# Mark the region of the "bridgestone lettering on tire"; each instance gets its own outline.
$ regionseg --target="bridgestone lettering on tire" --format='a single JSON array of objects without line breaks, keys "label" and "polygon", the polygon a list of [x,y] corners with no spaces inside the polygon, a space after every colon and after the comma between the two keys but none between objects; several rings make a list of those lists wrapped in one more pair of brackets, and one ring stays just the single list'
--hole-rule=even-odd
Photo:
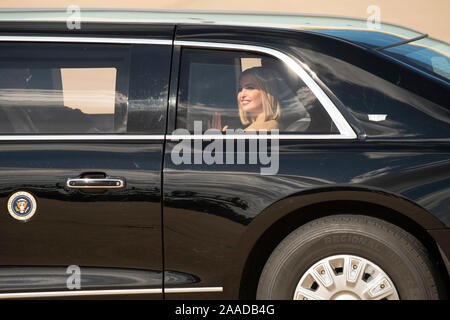
[{"label": "bridgestone lettering on tire", "polygon": [[372,217],[352,215],[339,215],[321,218],[301,226],[290,234],[278,245],[269,258],[261,274],[257,290],[257,299],[300,299],[304,300],[315,299],[439,299],[437,284],[438,275],[423,245],[409,233],[394,225]]}]

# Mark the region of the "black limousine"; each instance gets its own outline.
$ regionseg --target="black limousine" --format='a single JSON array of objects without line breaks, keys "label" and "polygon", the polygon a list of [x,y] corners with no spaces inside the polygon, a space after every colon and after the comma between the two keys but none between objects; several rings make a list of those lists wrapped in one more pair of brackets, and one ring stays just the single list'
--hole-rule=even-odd
[{"label": "black limousine", "polygon": [[[259,299],[342,300],[446,299],[449,287],[450,167],[450,65],[448,44],[399,26],[384,25],[382,30],[341,27],[309,23],[315,17],[254,15],[251,21],[244,15],[215,15],[180,19],[169,12],[88,10],[81,12],[80,24],[68,23],[66,11],[1,11],[0,16],[0,298],[32,298],[81,297],[169,299]],[[278,18],[284,26],[263,25]],[[285,27],[287,18],[293,26]]]}]

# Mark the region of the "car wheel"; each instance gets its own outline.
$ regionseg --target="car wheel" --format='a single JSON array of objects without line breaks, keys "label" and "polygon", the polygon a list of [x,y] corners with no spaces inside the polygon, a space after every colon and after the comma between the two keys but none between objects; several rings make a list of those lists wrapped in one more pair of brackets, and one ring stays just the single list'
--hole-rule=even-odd
[{"label": "car wheel", "polygon": [[264,266],[257,288],[257,299],[341,300],[346,299],[376,300],[383,299],[393,300],[400,299],[439,299],[436,279],[437,275],[424,246],[414,237],[402,229],[385,221],[367,216],[347,215],[339,215],[321,218],[305,224],[288,235],[275,249]]}]

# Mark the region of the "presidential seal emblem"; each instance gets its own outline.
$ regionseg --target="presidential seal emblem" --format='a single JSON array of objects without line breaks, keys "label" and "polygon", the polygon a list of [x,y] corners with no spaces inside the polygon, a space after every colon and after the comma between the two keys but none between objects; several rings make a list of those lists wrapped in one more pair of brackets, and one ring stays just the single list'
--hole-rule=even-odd
[{"label": "presidential seal emblem", "polygon": [[37,208],[37,204],[35,198],[30,193],[23,191],[14,193],[9,199],[8,204],[8,209],[9,213],[14,219],[22,221],[26,221],[30,219],[35,213]]}]

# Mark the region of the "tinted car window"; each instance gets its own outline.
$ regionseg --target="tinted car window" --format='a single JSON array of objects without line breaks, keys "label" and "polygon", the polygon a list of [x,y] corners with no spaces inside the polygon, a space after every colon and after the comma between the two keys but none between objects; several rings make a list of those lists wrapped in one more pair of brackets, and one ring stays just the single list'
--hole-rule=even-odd
[{"label": "tinted car window", "polygon": [[[426,72],[443,80],[450,81],[450,60],[443,49],[446,43],[433,39],[427,39],[427,43],[421,44],[421,40],[384,49],[380,51],[402,62]],[[406,40],[405,38],[382,32],[367,30],[324,29],[308,29],[308,31],[324,34],[348,40],[370,48],[378,48],[400,43]]]},{"label": "tinted car window", "polygon": [[166,104],[170,48],[153,46],[69,44],[0,43],[0,134],[60,134],[71,133],[90,134],[113,133],[142,133],[163,132],[163,117]]},{"label": "tinted car window", "polygon": [[[308,134],[335,134],[339,133],[330,117],[315,96],[297,75],[290,71],[284,63],[268,56],[251,54],[246,52],[190,49],[183,49],[181,65],[177,122],[177,128],[184,128],[194,132],[194,123],[200,124],[204,132],[207,128],[225,129],[277,129],[281,132]],[[265,114],[267,126],[257,126],[244,105],[248,102],[240,94],[256,88],[262,93],[261,99]]]},{"label": "tinted car window", "polygon": [[439,52],[412,43],[398,46],[386,49],[383,52],[407,64],[418,68],[435,76],[447,81],[450,81],[450,58]]},{"label": "tinted car window", "polygon": [[[382,64],[372,65],[361,58],[354,52],[347,53],[329,48],[319,48],[322,52],[303,48],[297,51],[309,66],[317,73],[319,77],[344,104],[361,124],[368,137],[399,138],[420,138],[424,137],[433,138],[446,138],[448,134],[448,125],[450,121],[448,105],[440,105],[431,101],[426,97],[416,94],[417,88],[402,88],[406,82],[405,76],[400,69],[395,69],[389,64]],[[445,97],[449,89],[435,86],[435,90],[428,93],[430,96]],[[383,77],[376,74],[377,71],[384,72]],[[338,58],[334,57],[335,51],[340,53]],[[428,85],[424,81],[422,85]]]}]

